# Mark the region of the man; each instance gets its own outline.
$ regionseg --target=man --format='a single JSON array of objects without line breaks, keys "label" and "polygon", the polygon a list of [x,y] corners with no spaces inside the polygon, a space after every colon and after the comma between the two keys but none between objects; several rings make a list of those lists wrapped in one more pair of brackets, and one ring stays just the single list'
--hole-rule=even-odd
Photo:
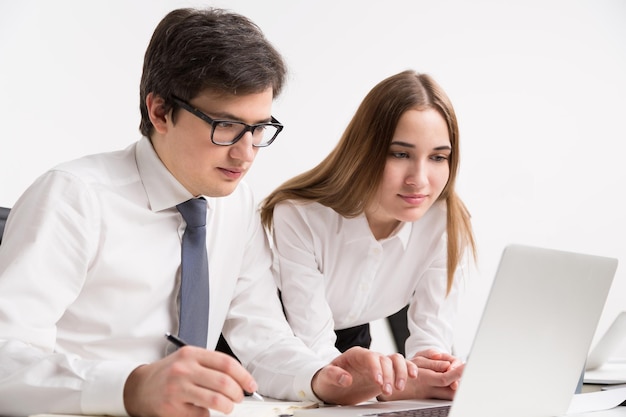
[{"label": "man", "polygon": [[[283,127],[271,114],[272,100],[280,93],[286,73],[282,58],[253,23],[242,16],[217,9],[205,10],[179,9],[168,14],[157,27],[146,52],[140,91],[141,131],[145,137],[122,151],[85,157],[54,168],[37,179],[12,208],[0,249],[0,416],[57,413],[206,416],[209,408],[228,413],[246,390],[289,400],[310,399],[347,404],[403,389],[408,378],[416,378],[417,368],[399,355],[384,356],[362,349],[352,349],[326,365],[293,336],[283,316],[270,270],[271,258],[250,190],[241,182],[260,148],[270,144]],[[182,307],[190,291],[182,290],[181,241],[184,248],[188,220],[181,207],[189,200],[206,208],[206,241],[201,252],[208,252],[209,289],[198,291],[200,305],[208,299],[208,324],[191,328],[201,333],[199,346],[185,346],[173,352],[164,335],[167,331],[176,334],[183,328]],[[223,353],[212,351],[221,331],[244,366]],[[192,313],[193,321],[203,314]]]}]

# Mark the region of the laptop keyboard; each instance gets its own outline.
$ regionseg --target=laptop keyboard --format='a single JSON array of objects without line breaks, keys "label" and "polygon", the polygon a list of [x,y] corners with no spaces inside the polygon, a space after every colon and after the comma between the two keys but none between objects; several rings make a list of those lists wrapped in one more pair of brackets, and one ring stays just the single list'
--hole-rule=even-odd
[{"label": "laptop keyboard", "polygon": [[381,417],[447,417],[450,410],[450,406],[448,404],[447,406],[443,406],[427,408],[420,409],[404,410],[381,412],[380,413],[364,414],[364,416]]}]

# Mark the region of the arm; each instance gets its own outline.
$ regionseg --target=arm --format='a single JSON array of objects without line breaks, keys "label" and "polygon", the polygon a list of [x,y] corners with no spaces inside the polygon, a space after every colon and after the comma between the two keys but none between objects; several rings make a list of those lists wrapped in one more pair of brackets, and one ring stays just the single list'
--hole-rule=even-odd
[{"label": "arm", "polygon": [[276,398],[290,400],[319,400],[335,403],[347,404],[373,397],[385,391],[403,386],[408,378],[416,376],[416,367],[399,355],[385,356],[359,348],[342,355],[336,354],[329,360],[321,358],[309,349],[299,338],[295,337],[284,316],[277,294],[277,289],[270,270],[271,258],[265,234],[256,214],[250,224],[246,248],[234,295],[231,302],[223,332],[232,349],[256,380],[261,394]]},{"label": "arm", "polygon": [[[353,404],[373,398],[379,395],[403,390],[409,380],[414,380],[418,374],[417,365],[398,354],[386,356],[366,349],[355,347],[336,357],[328,365],[303,344],[301,340],[293,336],[283,316],[276,296],[275,290],[270,281],[265,284],[274,291],[262,292],[262,286],[255,286],[255,294],[263,294],[255,298],[256,309],[250,310],[251,304],[246,302],[245,309],[236,308],[235,313],[238,318],[229,320],[224,328],[225,335],[234,351],[250,371],[258,383],[260,393],[275,398],[297,401],[306,399],[335,404]],[[252,314],[243,314],[244,310]],[[267,331],[271,326],[273,330]]]},{"label": "arm", "polygon": [[424,398],[453,399],[464,368],[463,362],[451,354],[453,337],[452,324],[456,316],[459,299],[459,282],[462,277],[462,269],[458,268],[450,293],[446,297],[445,239],[440,240],[439,255],[431,264],[419,281],[409,307],[408,313],[408,322],[411,335],[406,343],[408,357],[421,369],[417,379],[411,382],[405,391],[391,396],[381,396],[380,400],[390,400]]},{"label": "arm", "polygon": [[418,352],[433,349],[442,352],[451,353],[454,340],[453,325],[457,316],[460,297],[460,282],[464,277],[462,269],[458,266],[451,290],[446,295],[447,281],[447,253],[445,234],[437,241],[436,246],[432,249],[433,255],[427,267],[418,280],[410,300],[407,315],[408,326],[410,335],[405,344],[407,357],[412,357]]},{"label": "arm", "polygon": [[[0,401],[0,414],[25,415],[41,413],[135,415],[158,415],[168,410],[196,413],[211,408],[227,413],[242,396],[242,389],[253,391],[257,389],[251,375],[238,363],[225,355],[191,347],[183,349],[163,359],[165,340],[161,332],[170,328],[170,305],[177,260],[146,265],[143,261],[152,259],[157,249],[162,259],[180,251],[180,241],[175,233],[165,241],[155,242],[156,248],[145,239],[131,240],[130,245],[143,248],[143,254],[129,258],[129,250],[120,250],[121,241],[111,237],[114,232],[126,236],[131,225],[141,228],[139,235],[162,236],[169,227],[147,230],[135,217],[118,215],[109,219],[106,237],[100,230],[102,222],[98,196],[73,175],[58,172],[42,177],[15,206],[0,253],[0,398],[13,398],[11,402]],[[160,291],[146,291],[148,284],[158,281]],[[101,252],[96,245],[105,245],[108,238],[110,250]],[[160,306],[135,307],[128,304],[144,305],[148,301]],[[163,223],[175,225],[165,214]],[[116,196],[107,200],[120,205]],[[131,215],[136,204],[130,202]],[[129,321],[131,312],[137,321]],[[273,285],[273,278],[268,274],[268,281]],[[105,257],[109,262],[96,262]]]},{"label": "arm", "polygon": [[85,213],[92,211],[91,197],[75,184],[73,178],[56,172],[39,178],[14,206],[0,250],[0,398],[11,398],[13,401],[0,401],[0,414],[19,415],[41,412],[74,413],[125,413],[121,398],[123,383],[127,376],[140,362],[116,360],[106,361],[84,359],[57,346],[57,320],[64,315],[66,309],[78,296],[83,286],[98,231]]},{"label": "arm", "polygon": [[320,270],[319,262],[322,254],[316,252],[314,231],[302,211],[298,210],[295,205],[288,203],[282,203],[275,208],[273,238],[279,267],[276,279],[282,294],[282,301],[287,319],[295,334],[323,358],[329,360],[341,354],[335,347],[336,336],[334,332],[335,323],[333,317],[333,313],[326,297],[326,278]]}]

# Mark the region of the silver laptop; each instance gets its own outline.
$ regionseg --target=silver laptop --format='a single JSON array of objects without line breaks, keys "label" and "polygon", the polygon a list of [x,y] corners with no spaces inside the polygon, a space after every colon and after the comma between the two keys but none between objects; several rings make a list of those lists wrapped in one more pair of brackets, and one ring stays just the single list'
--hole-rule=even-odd
[{"label": "silver laptop", "polygon": [[304,417],[391,416],[421,416],[398,410],[414,410],[428,408],[433,412],[440,408],[447,417],[536,417],[559,416],[566,413],[577,387],[595,330],[603,309],[617,266],[617,259],[512,244],[504,249],[473,343],[460,385],[453,402],[439,401],[404,401],[381,403],[367,403],[356,406],[330,407],[308,410],[295,410],[294,416]]},{"label": "silver laptop", "polygon": [[626,361],[611,361],[612,357],[621,345],[626,342],[626,311],[623,311],[617,316],[601,338],[598,341],[588,355],[585,369],[584,382],[591,384],[622,384],[626,383]]}]

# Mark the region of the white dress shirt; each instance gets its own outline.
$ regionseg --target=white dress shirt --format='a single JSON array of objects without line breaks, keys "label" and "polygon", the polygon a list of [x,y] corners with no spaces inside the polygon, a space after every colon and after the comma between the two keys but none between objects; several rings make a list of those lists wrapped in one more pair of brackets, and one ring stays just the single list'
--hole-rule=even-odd
[{"label": "white dress shirt", "polygon": [[[124,415],[123,386],[130,372],[139,365],[163,358],[171,349],[163,334],[177,331],[181,241],[186,224],[174,206],[192,197],[161,163],[148,139],[144,138],[122,151],[89,156],[59,166],[39,177],[17,202],[11,211],[0,250],[0,415],[25,415],[44,412]],[[207,346],[214,347],[222,330],[232,349],[257,380],[261,394],[288,399],[314,399],[310,384],[313,374],[325,364],[293,334],[283,316],[271,270],[271,253],[249,188],[243,182],[229,197],[207,199],[207,242],[210,284],[210,308]]]},{"label": "white dress shirt", "polygon": [[421,350],[431,348],[450,353],[453,341],[453,321],[457,312],[461,268],[457,269],[454,284],[450,294],[446,297],[447,274],[446,211],[444,203],[434,204],[419,221],[411,223],[402,223],[389,238],[375,240],[364,214],[354,218],[345,218],[332,209],[318,203],[286,201],[276,205],[274,212],[274,249],[277,255],[275,266],[279,271],[276,275],[288,320],[294,331],[309,346],[326,358],[333,358],[339,353],[334,346],[336,337],[333,329],[343,329],[363,324],[389,316],[409,304],[408,323],[410,334],[405,346],[408,359]]}]

